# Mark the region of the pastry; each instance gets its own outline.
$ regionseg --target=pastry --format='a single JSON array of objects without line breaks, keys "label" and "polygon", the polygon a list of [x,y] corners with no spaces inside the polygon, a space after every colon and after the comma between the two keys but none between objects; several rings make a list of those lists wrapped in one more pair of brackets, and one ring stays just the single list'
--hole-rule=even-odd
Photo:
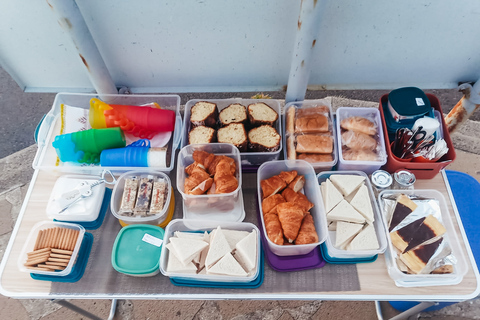
[{"label": "pastry", "polygon": [[331,136],[327,135],[320,135],[307,134],[303,135],[298,135],[296,141],[296,153],[316,153],[331,154],[333,150],[333,140]]},{"label": "pastry", "polygon": [[319,114],[312,115],[301,117],[297,117],[295,121],[295,133],[325,133],[329,132],[328,119],[325,115]]},{"label": "pastry", "polygon": [[359,132],[369,135],[374,135],[377,133],[377,129],[375,123],[363,117],[356,116],[343,119],[340,123],[341,128],[352,131]]},{"label": "pastry", "polygon": [[293,243],[297,236],[301,226],[304,216],[304,212],[301,207],[291,202],[285,202],[277,205],[277,212],[279,220],[281,224],[284,236],[288,241],[288,242]]},{"label": "pastry", "polygon": [[282,191],[287,185],[286,184],[279,176],[272,176],[272,177],[260,181],[260,186],[262,190],[263,199]]},{"label": "pastry", "polygon": [[411,250],[405,253],[400,255],[401,262],[404,262],[411,271],[416,274],[419,274],[427,264],[428,262],[435,253],[442,242],[444,238],[441,238],[431,243],[420,246],[413,250]]},{"label": "pastry", "polygon": [[295,244],[298,245],[315,243],[319,241],[318,235],[316,231],[314,223],[313,218],[311,214],[307,214],[304,218],[301,225],[297,238],[295,240]]},{"label": "pastry", "polygon": [[393,213],[389,220],[389,233],[408,216],[412,212],[418,207],[408,196],[402,194],[397,197],[396,204],[394,208]]},{"label": "pastry", "polygon": [[263,214],[270,213],[277,213],[276,208],[276,206],[280,203],[286,202],[282,195],[277,193],[262,200],[262,210]]},{"label": "pastry", "polygon": [[191,129],[188,135],[188,140],[189,144],[202,144],[216,142],[217,138],[215,129],[205,126],[196,126]]},{"label": "pastry", "polygon": [[198,101],[191,109],[190,121],[193,126],[199,126],[201,125],[210,127],[215,128],[217,121],[218,113],[217,104],[205,101]]},{"label": "pastry", "polygon": [[307,153],[302,153],[298,155],[297,159],[303,160],[309,162],[309,163],[328,162],[332,162],[333,160],[333,156],[330,154],[325,154]]},{"label": "pastry", "polygon": [[295,140],[295,136],[292,135],[287,138],[287,159],[291,160],[295,160],[296,158]]},{"label": "pastry", "polygon": [[368,150],[372,151],[376,149],[377,145],[377,140],[371,136],[360,132],[346,131],[341,134],[342,140],[342,145],[344,145],[351,149],[356,150]]},{"label": "pastry", "polygon": [[265,227],[265,228],[268,238],[274,243],[278,245],[283,245],[284,241],[284,237],[282,227],[279,218],[277,214],[267,213],[263,216]]},{"label": "pastry", "polygon": [[343,159],[347,161],[379,161],[379,159],[376,153],[370,150],[356,150],[351,149],[343,151]]},{"label": "pastry", "polygon": [[287,202],[291,202],[294,203],[302,209],[304,213],[306,213],[314,206],[303,193],[297,192],[290,188],[286,188],[282,193],[282,195],[285,199]]},{"label": "pastry", "polygon": [[203,194],[208,191],[212,184],[213,180],[208,173],[198,167],[193,169],[191,174],[185,180],[184,185],[184,189],[186,194],[197,195]]},{"label": "pastry", "polygon": [[274,126],[274,125],[278,118],[278,113],[268,105],[262,102],[259,102],[248,105],[247,110],[248,117],[251,125],[255,127],[266,124],[267,125]]},{"label": "pastry", "polygon": [[292,106],[287,110],[286,121],[286,133],[289,134],[293,134],[295,131],[295,118],[296,108],[293,106]]},{"label": "pastry", "polygon": [[278,175],[287,185],[291,183],[295,178],[297,175],[297,171],[295,170],[291,170],[293,171],[283,171],[278,174]]},{"label": "pastry", "polygon": [[280,147],[281,137],[276,130],[272,126],[266,125],[262,125],[252,129],[248,133],[248,150],[255,152],[272,152],[277,151]]},{"label": "pastry", "polygon": [[295,192],[299,192],[303,187],[305,183],[305,179],[303,175],[298,175],[288,184],[288,188],[290,188],[294,190]]},{"label": "pastry", "polygon": [[239,123],[246,124],[248,120],[245,106],[242,106],[244,105],[237,103],[233,103],[235,104],[231,104],[227,107],[220,111],[219,115],[219,119],[222,126],[225,126],[231,123]]},{"label": "pastry", "polygon": [[237,147],[241,151],[247,151],[248,142],[247,138],[247,134],[244,125],[240,123],[232,123],[220,129],[217,132],[217,141],[220,143],[228,143],[232,144]]}]

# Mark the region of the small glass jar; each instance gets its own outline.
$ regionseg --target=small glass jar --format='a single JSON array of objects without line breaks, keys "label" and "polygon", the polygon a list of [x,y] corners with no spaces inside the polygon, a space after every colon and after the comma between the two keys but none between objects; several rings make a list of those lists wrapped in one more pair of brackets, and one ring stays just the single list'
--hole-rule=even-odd
[{"label": "small glass jar", "polygon": [[391,187],[393,180],[391,174],[383,170],[375,170],[377,171],[373,172],[371,176],[371,180],[374,192],[376,197],[378,197],[379,193],[382,191],[387,189]]},{"label": "small glass jar", "polygon": [[415,175],[410,171],[405,169],[401,169],[396,171],[393,175],[394,179],[394,189],[405,190],[413,190],[416,179]]}]

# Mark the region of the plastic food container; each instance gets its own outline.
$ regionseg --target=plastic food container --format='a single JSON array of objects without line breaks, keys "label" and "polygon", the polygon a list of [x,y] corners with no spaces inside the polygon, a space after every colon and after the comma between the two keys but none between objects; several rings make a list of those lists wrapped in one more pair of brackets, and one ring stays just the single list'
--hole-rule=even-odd
[{"label": "plastic food container", "polygon": [[384,225],[383,218],[380,213],[370,181],[367,175],[361,171],[329,171],[327,172],[323,172],[317,175],[318,185],[327,180],[332,175],[357,175],[365,178],[365,183],[369,192],[370,200],[374,214],[375,219],[373,223],[376,232],[379,248],[375,250],[369,250],[353,251],[336,248],[334,245],[336,238],[336,231],[328,231],[328,236],[325,241],[325,243],[329,256],[333,258],[344,259],[355,259],[372,257],[378,254],[381,254],[385,252],[387,246],[387,242]]},{"label": "plastic food container", "polygon": [[[198,99],[194,100],[189,100],[185,106],[183,130],[182,147],[188,146],[188,134],[191,128],[190,121],[191,109],[198,101],[208,101],[217,104],[218,113],[219,112],[231,104],[239,103],[246,107],[250,104],[262,102],[268,105],[278,113],[278,118],[274,127],[280,136],[282,133],[281,110],[279,102],[273,99]],[[280,147],[277,151],[271,152],[240,152],[242,165],[247,165],[258,166],[267,161],[279,159],[282,149],[282,143],[280,143]]]},{"label": "plastic food container", "polygon": [[[70,274],[74,265],[84,237],[85,230],[83,226],[77,224],[60,222],[46,221],[41,221],[34,225],[23,247],[17,263],[20,271],[44,275],[63,276]],[[70,229],[78,231],[78,235],[70,260],[64,270],[58,271],[45,271],[28,269],[24,264],[27,260],[28,255],[26,254],[33,251],[40,231],[56,227]]]},{"label": "plastic food container", "polygon": [[[114,187],[110,203],[110,208],[112,213],[119,221],[122,226],[137,224],[148,224],[152,225],[163,226],[164,222],[167,218],[172,216],[175,206],[174,195],[169,176],[163,172],[148,170],[143,171],[130,171],[123,174],[119,177]],[[156,179],[164,179],[167,185],[167,193],[163,209],[160,213],[143,217],[141,216],[126,216],[119,213],[125,186],[125,179],[133,177],[147,176],[152,175]]]},{"label": "plastic food container", "polygon": [[167,272],[168,255],[168,249],[163,245],[160,261],[160,272],[164,275],[173,278],[198,281],[215,282],[250,282],[258,277],[260,270],[259,264],[261,251],[260,242],[260,234],[259,230],[254,224],[245,222],[232,222],[220,221],[198,220],[177,219],[171,221],[166,228],[164,240],[167,245],[169,242],[169,238],[173,236],[175,231],[188,232],[197,232],[202,233],[205,231],[209,232],[215,229],[219,226],[223,229],[235,230],[251,232],[253,230],[255,230],[257,234],[257,251],[256,266],[249,276],[244,277],[223,275],[201,274],[192,274]]},{"label": "plastic food container", "polygon": [[[261,220],[261,227],[265,236],[269,248],[276,256],[290,256],[308,254],[318,246],[325,241],[328,235],[326,216],[322,198],[320,194],[315,172],[312,167],[308,162],[301,160],[281,160],[275,161],[267,162],[260,166],[257,175],[257,186],[258,202]],[[271,177],[278,174],[283,171],[291,171],[296,170],[299,175],[305,175],[305,184],[302,192],[307,196],[308,200],[315,205],[310,211],[313,218],[319,241],[311,244],[297,245],[278,245],[274,243],[268,238],[263,219],[262,202],[262,193],[260,185],[260,181]]]},{"label": "plastic food container", "polygon": [[333,139],[333,160],[328,162],[321,162],[311,163],[316,172],[330,170],[337,164],[338,158],[338,150],[337,152],[338,145],[336,132],[336,128],[334,124],[334,120],[330,102],[323,100],[307,100],[301,101],[287,103],[284,108],[285,112],[282,118],[282,125],[283,131],[282,135],[283,139],[283,149],[284,159],[293,160],[295,159],[288,159],[287,139],[286,128],[286,117],[288,110],[292,107],[298,109],[307,108],[322,105],[329,107],[329,130],[331,135]]},{"label": "plastic food container", "polygon": [[99,180],[100,176],[92,176],[66,175],[58,178],[54,186],[49,199],[46,210],[47,216],[50,218],[59,220],[70,221],[88,222],[96,220],[99,215],[103,201],[105,192],[105,184],[104,182],[91,188],[92,194],[70,205],[64,212],[60,213],[62,209],[58,200],[62,195],[66,195],[68,192],[73,191],[75,187],[79,187],[82,182],[86,182],[91,185]]},{"label": "plastic food container", "polygon": [[[386,133],[384,136],[387,155],[387,163],[381,168],[393,174],[397,169],[406,169],[412,171],[415,175],[417,179],[430,179],[436,176],[439,172],[442,169],[455,160],[456,156],[455,150],[446,126],[445,119],[442,117],[436,119],[441,122],[443,137],[449,149],[446,155],[445,155],[437,162],[405,162],[393,155],[390,146],[391,143]],[[384,114],[384,108],[387,108],[388,99],[388,95],[386,94],[381,97],[379,109],[384,132],[387,132]],[[442,110],[438,98],[431,94],[426,94],[433,108],[442,114]]]},{"label": "plastic food container", "polygon": [[[179,109],[180,107],[180,97],[176,95],[108,95],[59,93],[57,94],[52,107],[43,120],[37,129],[36,138],[38,149],[33,164],[34,169],[38,169],[59,172],[66,172],[88,174],[95,174],[100,172],[105,169],[118,173],[133,170],[138,170],[138,167],[111,167],[96,165],[80,165],[69,163],[57,162],[57,154],[52,144],[56,136],[60,134],[62,125],[68,124],[77,123],[76,119],[69,117],[70,113],[66,111],[68,106],[75,107],[78,118],[84,118],[84,121],[88,123],[88,113],[90,106],[90,100],[97,97],[103,101],[113,104],[128,105],[142,105],[156,103],[161,106],[161,108],[175,111],[176,116],[174,133],[172,133],[168,143],[167,160],[167,167],[149,167],[154,170],[166,172],[170,172],[174,166],[175,151],[180,143],[182,130],[182,120]],[[155,141],[155,136],[151,141]]]},{"label": "plastic food container", "polygon": [[[219,221],[234,221],[238,222],[243,220],[245,216],[244,206],[243,205],[242,186],[241,163],[239,149],[230,144],[218,143],[212,143],[210,144],[200,144],[188,145],[181,149],[178,155],[177,172],[177,188],[183,199],[183,208],[184,218],[197,220],[201,219]],[[238,188],[232,192],[223,194],[213,194],[191,195],[185,193],[184,186],[184,182],[187,175],[184,169],[193,162],[193,152],[197,150],[202,150],[217,155],[224,155],[234,159],[236,166],[236,177],[238,181]]]},{"label": "plastic food container", "polygon": [[[385,141],[380,113],[377,108],[367,108],[345,107],[341,107],[337,109],[336,116],[336,127],[338,143],[338,170],[359,170],[369,174],[377,170],[387,162],[387,154],[385,148]],[[380,160],[374,161],[353,161],[343,159],[342,137],[341,139],[342,130],[340,124],[342,120],[354,116],[358,116],[367,118],[375,123],[377,127],[377,134],[375,137],[377,141],[377,154]]]},{"label": "plastic food container", "polygon": [[417,189],[415,190],[385,190],[381,192],[378,198],[382,214],[385,218],[387,213],[384,210],[382,197],[386,195],[398,194],[403,193],[407,195],[415,195],[429,198],[438,199],[441,213],[441,222],[446,229],[446,233],[443,236],[448,242],[457,261],[454,267],[454,272],[450,274],[406,274],[400,271],[397,265],[396,260],[397,252],[392,244],[386,221],[384,226],[387,237],[388,247],[385,253],[386,262],[389,275],[394,280],[396,285],[400,287],[418,287],[429,286],[452,285],[460,283],[468,270],[468,265],[465,257],[459,245],[458,238],[453,225],[450,213],[448,210],[444,196],[438,190],[426,190]]},{"label": "plastic food container", "polygon": [[148,277],[153,276],[159,273],[159,261],[163,246],[164,230],[157,226],[137,224],[128,226],[121,229],[116,238],[113,246],[111,260],[113,268],[117,271],[124,274],[137,277]]}]

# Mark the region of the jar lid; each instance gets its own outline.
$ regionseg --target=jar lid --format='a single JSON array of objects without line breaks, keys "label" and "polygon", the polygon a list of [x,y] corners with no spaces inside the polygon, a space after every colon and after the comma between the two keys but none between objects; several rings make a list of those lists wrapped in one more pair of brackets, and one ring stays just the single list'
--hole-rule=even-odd
[{"label": "jar lid", "polygon": [[411,186],[415,183],[416,179],[415,175],[410,171],[405,169],[399,169],[401,170],[397,170],[394,174],[394,178],[397,183],[402,186],[408,187]]},{"label": "jar lid", "polygon": [[372,173],[371,180],[373,185],[377,188],[383,189],[387,188],[392,185],[393,180],[391,174],[383,170],[376,170],[376,171]]}]

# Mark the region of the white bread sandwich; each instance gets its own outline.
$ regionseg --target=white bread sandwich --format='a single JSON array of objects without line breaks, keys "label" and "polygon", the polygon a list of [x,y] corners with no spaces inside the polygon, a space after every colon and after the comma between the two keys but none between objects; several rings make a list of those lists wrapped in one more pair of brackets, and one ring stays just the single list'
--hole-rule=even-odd
[{"label": "white bread sandwich", "polygon": [[213,238],[210,243],[210,247],[208,253],[206,257],[205,264],[207,271],[211,267],[218,261],[226,254],[231,252],[230,246],[222,230],[219,225],[215,231]]},{"label": "white bread sandwich", "polygon": [[374,250],[379,249],[379,245],[374,227],[371,225],[367,225],[347,246],[347,250]]},{"label": "white bread sandwich", "polygon": [[363,224],[353,223],[341,221],[337,222],[336,232],[336,236],[335,247],[340,249],[344,249],[356,235],[362,230],[363,226]]},{"label": "white bread sandwich", "polygon": [[344,199],[342,195],[329,179],[328,178],[325,182],[325,208],[327,213],[329,212],[338,204]]},{"label": "white bread sandwich", "polygon": [[365,223],[365,218],[349,204],[346,200],[342,200],[338,205],[327,214],[327,221],[342,221],[356,223]]},{"label": "white bread sandwich", "polygon": [[208,247],[208,243],[204,241],[195,239],[170,237],[170,242],[173,246],[174,250],[173,251],[176,256],[180,262],[184,265],[186,265],[193,260],[194,257],[205,248]]},{"label": "white bread sandwich", "polygon": [[350,194],[357,189],[360,185],[365,179],[365,177],[357,175],[346,175],[334,174],[336,175],[331,175],[330,178],[331,182],[336,186],[339,191],[341,191],[344,197],[348,196]]},{"label": "white bread sandwich", "polygon": [[180,273],[193,273],[193,274],[197,273],[197,267],[191,262],[190,262],[185,265],[177,259],[177,258],[173,252],[173,251],[169,250],[167,266],[167,272]]},{"label": "white bread sandwich", "polygon": [[256,267],[257,247],[258,247],[257,240],[257,234],[255,229],[244,238],[236,244],[235,251],[235,256],[239,262],[244,268],[248,272],[252,271]]},{"label": "white bread sandwich", "polygon": [[375,219],[370,197],[367,186],[363,184],[356,193],[354,197],[350,203],[355,209],[365,217],[367,223],[372,224]]},{"label": "white bread sandwich", "polygon": [[248,275],[239,263],[235,259],[229,251],[217,262],[214,265],[207,269],[207,274],[229,275],[230,276],[246,276]]},{"label": "white bread sandwich", "polygon": [[249,232],[247,231],[234,230],[222,229],[224,235],[232,251],[234,250],[238,242],[249,235]]}]

